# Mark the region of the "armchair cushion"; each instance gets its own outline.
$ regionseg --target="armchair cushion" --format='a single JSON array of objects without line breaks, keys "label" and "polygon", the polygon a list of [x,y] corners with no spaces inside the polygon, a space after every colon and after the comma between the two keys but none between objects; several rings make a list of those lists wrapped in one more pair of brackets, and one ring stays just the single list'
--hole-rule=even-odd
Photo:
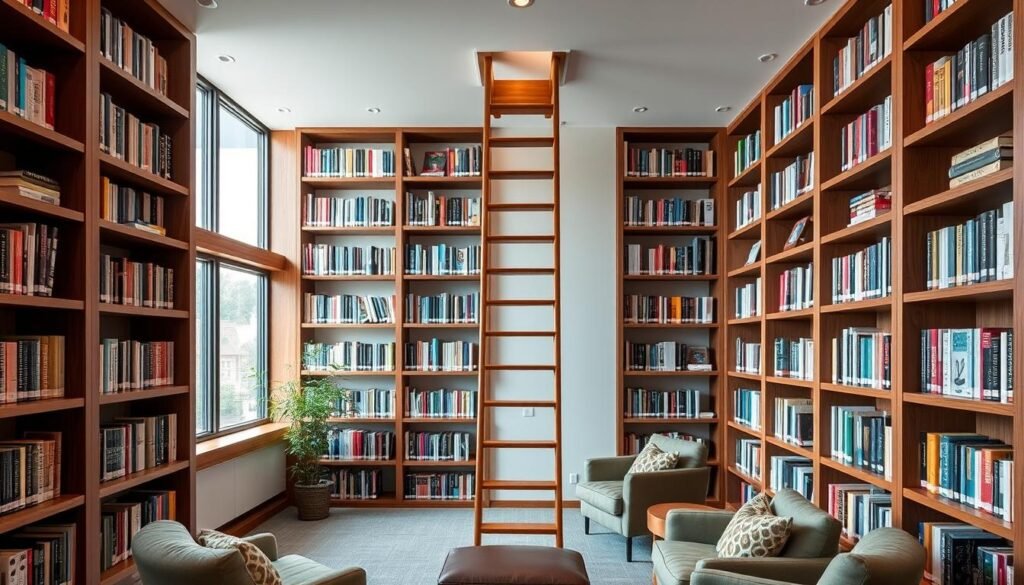
[{"label": "armchair cushion", "polygon": [[211,530],[204,530],[199,533],[198,541],[202,546],[213,549],[228,550],[237,550],[241,555],[246,571],[254,585],[283,585],[281,576],[277,571],[270,558],[255,544],[236,537]]},{"label": "armchair cushion", "polygon": [[650,443],[652,443],[665,452],[674,453],[678,455],[677,468],[689,468],[702,467],[706,466],[707,460],[707,447],[702,443],[696,441],[680,439],[676,439],[660,434],[655,434],[651,436]]},{"label": "armchair cushion", "polygon": [[683,541],[702,544],[715,545],[733,516],[732,512],[721,510],[698,510],[680,509],[669,511],[666,520],[666,540],[675,541]]},{"label": "armchair cushion", "polygon": [[714,545],[663,540],[655,541],[652,553],[653,570],[657,578],[658,585],[690,585],[690,576],[699,562],[704,559],[717,557]]},{"label": "armchair cushion", "polygon": [[770,502],[774,513],[779,516],[792,517],[792,523],[788,540],[780,555],[792,558],[811,558],[834,557],[838,551],[838,545],[841,526],[839,522],[826,512],[816,507],[795,490],[785,489],[779,491]]},{"label": "armchair cushion", "polygon": [[698,568],[691,576],[691,585],[792,585],[783,581],[768,579],[723,571]]},{"label": "armchair cushion", "polygon": [[925,559],[924,549],[917,540],[904,531],[894,528],[880,528],[867,533],[857,544],[850,553],[840,554],[829,564],[819,582],[823,585],[897,585],[905,583],[920,583],[923,574]]},{"label": "armchair cushion", "polygon": [[282,579],[286,585],[366,585],[366,575],[364,570],[360,568],[350,568],[338,570],[331,569],[319,563],[298,555],[286,555],[273,564],[281,575]]},{"label": "armchair cushion", "polygon": [[588,459],[585,464],[583,478],[583,482],[604,481],[621,481],[627,473],[636,457],[636,455],[630,456],[606,457]]},{"label": "armchair cushion", "polygon": [[583,501],[606,513],[618,516],[623,513],[623,481],[592,481],[578,484],[576,490],[577,496]]},{"label": "armchair cushion", "polygon": [[698,563],[696,571],[709,570],[723,571],[760,578],[781,580],[791,585],[816,585],[831,560],[827,558],[797,558],[775,557],[761,558],[747,557],[745,558],[727,558],[705,559]]},{"label": "armchair cushion", "polygon": [[789,536],[792,518],[777,516],[772,513],[769,497],[762,492],[744,504],[733,517],[715,546],[719,556],[731,558],[740,557],[774,557],[783,549]]},{"label": "armchair cushion", "polygon": [[653,442],[648,442],[644,448],[636,458],[630,468],[628,474],[662,471],[675,468],[679,458],[678,453],[666,452],[661,449]]}]

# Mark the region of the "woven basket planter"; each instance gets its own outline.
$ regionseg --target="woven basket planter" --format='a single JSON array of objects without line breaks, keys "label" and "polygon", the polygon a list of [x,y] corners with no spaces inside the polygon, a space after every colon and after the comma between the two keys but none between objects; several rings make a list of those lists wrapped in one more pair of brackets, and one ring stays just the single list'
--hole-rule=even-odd
[{"label": "woven basket planter", "polygon": [[298,519],[305,521],[321,520],[327,518],[330,512],[330,490],[331,482],[323,481],[318,485],[294,485],[294,499],[298,514]]}]

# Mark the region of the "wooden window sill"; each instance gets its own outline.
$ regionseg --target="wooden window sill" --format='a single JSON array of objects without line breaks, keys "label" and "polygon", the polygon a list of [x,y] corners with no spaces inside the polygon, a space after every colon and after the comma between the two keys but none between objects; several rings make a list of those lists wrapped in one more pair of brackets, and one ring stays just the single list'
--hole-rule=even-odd
[{"label": "wooden window sill", "polygon": [[274,444],[282,440],[285,432],[289,425],[285,423],[270,423],[201,442],[196,444],[196,464],[197,470],[208,468]]},{"label": "wooden window sill", "polygon": [[287,265],[287,260],[283,255],[238,241],[208,230],[200,228],[194,228],[194,234],[197,250],[201,253],[248,266],[254,268],[272,272],[284,270]]}]

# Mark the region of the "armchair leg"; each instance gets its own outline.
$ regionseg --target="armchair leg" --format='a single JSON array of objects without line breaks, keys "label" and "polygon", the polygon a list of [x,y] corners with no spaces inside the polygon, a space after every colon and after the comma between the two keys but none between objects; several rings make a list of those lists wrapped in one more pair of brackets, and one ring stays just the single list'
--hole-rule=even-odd
[{"label": "armchair leg", "polygon": [[626,537],[626,558],[627,562],[632,562],[633,537]]},{"label": "armchair leg", "polygon": [[584,531],[585,535],[589,535],[590,533],[590,518],[588,517],[584,517]]}]

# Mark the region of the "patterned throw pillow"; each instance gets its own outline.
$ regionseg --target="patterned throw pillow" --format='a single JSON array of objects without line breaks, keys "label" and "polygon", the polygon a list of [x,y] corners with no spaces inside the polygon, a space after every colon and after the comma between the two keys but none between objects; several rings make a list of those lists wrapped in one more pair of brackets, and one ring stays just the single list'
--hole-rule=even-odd
[{"label": "patterned throw pillow", "polygon": [[675,468],[678,461],[678,454],[665,452],[652,442],[648,442],[644,449],[637,455],[628,472],[629,474],[637,473],[661,471]]},{"label": "patterned throw pillow", "polygon": [[726,558],[745,557],[774,557],[781,551],[789,537],[792,521],[791,517],[780,517],[773,514],[770,507],[771,500],[768,495],[762,492],[743,505],[732,518],[716,545],[716,549],[720,557]]},{"label": "patterned throw pillow", "polygon": [[283,585],[282,579],[270,560],[257,546],[239,538],[212,530],[202,530],[198,537],[199,544],[205,547],[215,549],[237,549],[242,556],[246,570],[255,585]]}]

